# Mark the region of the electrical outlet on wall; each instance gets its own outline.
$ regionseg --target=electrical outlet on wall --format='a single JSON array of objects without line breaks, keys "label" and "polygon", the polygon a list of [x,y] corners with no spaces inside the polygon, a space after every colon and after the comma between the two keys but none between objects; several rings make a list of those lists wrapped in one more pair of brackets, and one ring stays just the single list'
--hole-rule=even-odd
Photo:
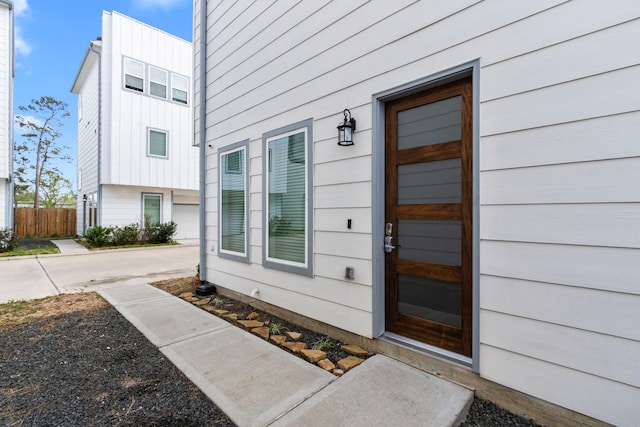
[{"label": "electrical outlet on wall", "polygon": [[345,274],[345,279],[350,280],[354,280],[355,275],[355,271],[354,267],[346,267]]}]

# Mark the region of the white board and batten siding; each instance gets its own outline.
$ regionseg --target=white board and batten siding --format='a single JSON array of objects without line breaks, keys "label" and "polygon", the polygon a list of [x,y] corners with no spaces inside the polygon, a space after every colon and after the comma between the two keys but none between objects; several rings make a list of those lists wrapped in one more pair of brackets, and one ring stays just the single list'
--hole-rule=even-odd
[{"label": "white board and batten siding", "polygon": [[12,134],[13,128],[12,124],[13,118],[13,44],[13,12],[7,4],[0,4],[0,229],[11,226],[11,219],[12,199],[10,179],[11,170],[13,138]]},{"label": "white board and batten siding", "polygon": [[[246,294],[259,286],[261,299],[365,336],[373,335],[372,316],[372,214],[382,206],[372,206],[372,163],[373,95],[477,59],[480,65],[478,87],[479,206],[479,305],[480,375],[495,382],[613,424],[634,425],[640,417],[640,339],[638,335],[640,296],[640,144],[636,143],[640,130],[640,3],[634,0],[611,2],[549,0],[530,2],[460,0],[447,2],[246,2],[209,1],[207,14],[206,111],[207,146],[207,275],[213,282]],[[262,133],[312,117],[313,123],[314,277],[302,277],[262,267]],[[217,257],[217,149],[249,138],[250,142],[250,264],[244,264]],[[336,146],[336,128],[345,107],[350,109],[358,124],[353,148]],[[198,52],[200,5],[196,0],[194,43]],[[344,267],[356,266],[356,281],[343,280]],[[353,229],[346,229],[346,219],[352,219]]]},{"label": "white board and batten siding", "polygon": [[[109,13],[104,12],[103,19],[104,66],[103,87],[105,95],[103,100],[104,124],[104,134],[103,183],[186,190],[198,190],[198,149],[193,146],[192,82],[193,68],[191,43],[115,12]],[[167,71],[170,82],[172,72],[189,78],[188,105],[161,99],[122,88],[123,56]],[[168,132],[167,159],[147,156],[147,133],[150,128]],[[167,81],[167,91],[171,90]]]}]

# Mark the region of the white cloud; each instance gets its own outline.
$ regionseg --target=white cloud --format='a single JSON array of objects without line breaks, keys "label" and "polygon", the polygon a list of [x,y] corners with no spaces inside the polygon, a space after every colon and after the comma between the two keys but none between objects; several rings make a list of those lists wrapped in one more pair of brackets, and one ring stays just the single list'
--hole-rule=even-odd
[{"label": "white cloud", "polygon": [[[21,28],[18,21],[16,22],[15,29],[15,39],[14,39],[16,55],[25,57],[30,55],[33,49],[32,45],[27,41],[23,38]],[[16,18],[28,17],[29,10],[28,0],[14,0],[14,11]]]},{"label": "white cloud", "polygon": [[13,1],[14,5],[14,12],[16,16],[21,16],[27,13],[29,9],[28,1],[26,0],[15,0]]},{"label": "white cloud", "polygon": [[185,3],[185,0],[134,0],[134,5],[144,8],[154,8],[158,7],[167,10]]},{"label": "white cloud", "polygon": [[20,56],[29,56],[33,49],[30,43],[25,40],[22,36],[20,27],[16,26],[15,31],[15,39],[14,41],[16,54]]}]

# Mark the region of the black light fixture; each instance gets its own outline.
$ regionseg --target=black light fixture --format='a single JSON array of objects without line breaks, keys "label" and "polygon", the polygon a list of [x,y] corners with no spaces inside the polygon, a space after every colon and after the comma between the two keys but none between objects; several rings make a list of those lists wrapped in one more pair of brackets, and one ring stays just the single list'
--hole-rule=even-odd
[{"label": "black light fixture", "polygon": [[83,203],[86,203],[87,201],[87,196],[85,193],[82,198]]},{"label": "black light fixture", "polygon": [[349,110],[345,109],[343,112],[344,116],[344,122],[337,126],[338,132],[338,145],[343,146],[349,146],[354,145],[353,138],[353,134],[356,128],[356,119],[352,118]]}]

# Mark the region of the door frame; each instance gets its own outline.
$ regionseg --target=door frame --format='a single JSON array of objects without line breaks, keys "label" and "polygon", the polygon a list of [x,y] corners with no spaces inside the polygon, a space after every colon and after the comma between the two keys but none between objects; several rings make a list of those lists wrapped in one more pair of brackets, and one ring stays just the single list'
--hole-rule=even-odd
[{"label": "door frame", "polygon": [[[405,84],[372,95],[373,130],[372,145],[372,200],[373,288],[373,336],[388,339],[470,368],[475,372],[479,372],[479,264],[480,260],[479,247],[480,240],[479,225],[479,86],[480,60],[476,59]],[[472,215],[472,357],[470,358],[436,347],[393,334],[385,332],[385,254],[383,248],[383,242],[385,218],[385,107],[387,102],[442,85],[471,75],[473,96],[472,151],[472,198],[473,202]]]}]

